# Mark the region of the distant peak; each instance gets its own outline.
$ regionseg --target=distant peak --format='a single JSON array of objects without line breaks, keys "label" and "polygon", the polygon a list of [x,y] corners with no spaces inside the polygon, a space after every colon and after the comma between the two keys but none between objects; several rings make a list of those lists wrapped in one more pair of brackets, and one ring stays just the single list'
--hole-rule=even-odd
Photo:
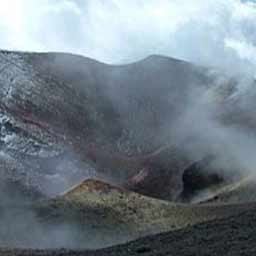
[{"label": "distant peak", "polygon": [[189,63],[183,60],[178,59],[171,57],[163,55],[152,54],[154,55],[149,55],[149,56],[141,60],[143,62],[168,62],[185,63]]},{"label": "distant peak", "polygon": [[117,190],[121,191],[123,189],[116,186],[100,180],[92,179],[87,179],[85,180],[68,191],[65,195],[71,195],[79,193],[79,194],[85,192],[102,192],[106,193],[111,191],[113,190]]}]

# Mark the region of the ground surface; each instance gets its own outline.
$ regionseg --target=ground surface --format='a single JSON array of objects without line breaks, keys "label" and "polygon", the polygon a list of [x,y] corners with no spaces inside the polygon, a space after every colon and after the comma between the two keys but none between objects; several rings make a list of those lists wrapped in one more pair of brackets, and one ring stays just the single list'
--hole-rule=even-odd
[{"label": "ground surface", "polygon": [[107,255],[124,256],[139,255],[154,256],[171,256],[176,255],[180,256],[209,255],[226,255],[230,256],[243,255],[255,255],[256,251],[256,230],[255,225],[256,221],[255,208],[237,216],[231,218],[208,222],[183,229],[178,231],[166,233],[144,238],[127,244],[96,251],[74,251],[62,250],[48,251],[16,250],[2,250],[0,255],[7,256],[88,256],[103,256]]}]

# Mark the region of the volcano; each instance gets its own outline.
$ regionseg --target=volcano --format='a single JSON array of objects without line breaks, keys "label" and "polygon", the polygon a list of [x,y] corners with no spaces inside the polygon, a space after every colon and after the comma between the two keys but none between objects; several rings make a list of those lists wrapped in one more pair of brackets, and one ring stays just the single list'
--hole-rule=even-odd
[{"label": "volcano", "polygon": [[[186,242],[186,237],[196,235],[201,227],[205,235],[215,223],[227,225],[240,222],[249,214],[252,224],[255,195],[253,170],[254,162],[254,142],[256,123],[254,112],[255,96],[254,79],[245,91],[239,87],[241,81],[240,77],[232,77],[213,68],[205,67],[163,56],[154,55],[135,63],[124,65],[108,65],[82,56],[60,53],[32,53],[0,51],[0,172],[2,220],[0,231],[0,246],[7,248],[46,248],[96,249],[119,244],[150,235],[156,236],[139,240],[134,243],[99,252],[104,254],[121,252],[125,255],[134,255],[134,248],[140,248],[136,253],[150,253],[153,249],[147,244],[153,239],[161,244],[162,237],[179,237],[181,244]],[[70,255],[86,255],[91,252],[5,250],[1,255]],[[123,248],[132,248],[129,254],[124,254]],[[166,235],[158,235],[163,232],[171,232]],[[31,233],[25,232],[30,227]]]}]

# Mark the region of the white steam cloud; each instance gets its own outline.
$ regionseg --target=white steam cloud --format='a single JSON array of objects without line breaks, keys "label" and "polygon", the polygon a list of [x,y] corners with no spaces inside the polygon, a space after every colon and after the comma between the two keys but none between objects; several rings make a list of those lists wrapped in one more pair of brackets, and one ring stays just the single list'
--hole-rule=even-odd
[{"label": "white steam cloud", "polygon": [[226,68],[253,72],[256,64],[256,4],[252,1],[230,0],[146,0],[66,0],[0,0],[0,48],[31,51],[61,51],[82,54],[109,63],[123,63],[137,60],[151,54],[162,54],[199,63],[205,65],[211,65]]}]

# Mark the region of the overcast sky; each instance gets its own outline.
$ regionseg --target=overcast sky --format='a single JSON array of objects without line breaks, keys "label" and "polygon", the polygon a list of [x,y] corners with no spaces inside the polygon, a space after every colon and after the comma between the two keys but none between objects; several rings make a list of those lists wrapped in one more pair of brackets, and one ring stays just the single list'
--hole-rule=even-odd
[{"label": "overcast sky", "polygon": [[150,54],[163,54],[203,64],[229,67],[237,63],[235,69],[248,68],[254,69],[256,61],[256,4],[251,1],[228,0],[121,0],[0,0],[0,48],[31,51],[60,51],[76,53],[95,58],[108,63],[121,63],[133,61],[140,59]]}]

